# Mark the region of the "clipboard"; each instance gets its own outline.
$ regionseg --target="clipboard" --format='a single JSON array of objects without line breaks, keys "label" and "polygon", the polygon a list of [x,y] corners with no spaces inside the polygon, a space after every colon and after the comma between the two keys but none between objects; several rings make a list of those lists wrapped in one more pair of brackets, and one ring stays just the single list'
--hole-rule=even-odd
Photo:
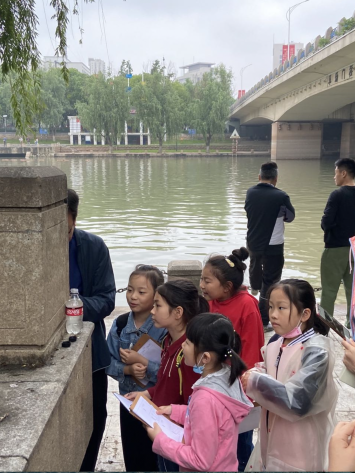
[{"label": "clipboard", "polygon": [[132,350],[136,351],[138,352],[141,347],[150,340],[160,347],[161,349],[161,347],[160,343],[159,343],[147,334],[143,334],[132,348]]},{"label": "clipboard", "polygon": [[[158,408],[151,400],[147,398],[144,394],[140,393],[136,397],[129,407],[130,414],[137,418],[141,422],[146,426],[153,427],[153,423],[156,421],[164,433],[165,432],[167,436],[177,441],[183,442],[183,436],[184,430],[182,426],[173,421],[166,415],[156,416],[156,412]],[[149,424],[145,421],[138,415],[134,412],[133,412],[137,405],[142,399],[144,403],[148,404],[152,407],[154,412],[154,416],[151,420],[151,424]],[[149,417],[153,414],[147,412],[142,404],[141,408],[144,413]]]},{"label": "clipboard", "polygon": [[[143,334],[132,348],[132,350],[136,351],[137,352],[149,341],[153,342],[154,344],[158,346],[161,351],[161,345],[155,340],[147,334]],[[133,375],[132,377],[135,381],[137,385],[145,389],[147,384],[143,383],[135,377]]]},{"label": "clipboard", "polygon": [[[140,397],[143,397],[145,400],[147,402],[155,408],[155,410],[156,410],[160,409],[149,399],[144,395],[142,394],[138,394],[135,399],[132,403],[130,407],[130,414],[132,415],[145,425],[145,426],[150,427],[147,423],[134,413],[133,410],[136,405],[138,402]],[[163,415],[170,420],[164,413]]]}]

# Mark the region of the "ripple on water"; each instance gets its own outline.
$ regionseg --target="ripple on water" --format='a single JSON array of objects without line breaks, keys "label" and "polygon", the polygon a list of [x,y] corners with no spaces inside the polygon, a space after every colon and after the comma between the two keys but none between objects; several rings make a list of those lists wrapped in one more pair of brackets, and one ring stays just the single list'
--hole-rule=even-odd
[{"label": "ripple on water", "polygon": [[[138,158],[132,159],[118,158],[77,158],[60,162],[54,159],[31,163],[31,165],[55,165],[67,173],[69,186],[77,190],[81,199],[78,221],[79,227],[102,236],[110,249],[118,288],[126,286],[129,274],[137,263],[150,263],[165,267],[172,259],[197,259],[202,261],[211,253],[227,254],[232,250],[245,244],[247,222],[244,210],[244,200],[247,189],[256,183],[259,170],[264,158],[200,158]],[[320,220],[329,194],[334,188],[333,176],[334,159],[318,161],[278,161],[280,178],[277,185],[288,193],[296,210],[295,222],[286,225],[285,262],[283,277],[306,277],[316,286],[320,286],[319,264],[323,246],[323,233],[320,227]],[[124,303],[124,295],[119,295],[117,301],[118,305]],[[19,162],[15,164],[26,167],[27,163]],[[10,165],[0,161],[0,166]],[[341,290],[341,301],[345,297]]]}]

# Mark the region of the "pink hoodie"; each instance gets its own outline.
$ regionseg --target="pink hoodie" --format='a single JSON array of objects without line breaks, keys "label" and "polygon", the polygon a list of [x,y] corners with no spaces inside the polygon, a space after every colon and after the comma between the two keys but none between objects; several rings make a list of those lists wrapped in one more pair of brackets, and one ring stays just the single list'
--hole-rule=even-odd
[{"label": "pink hoodie", "polygon": [[177,442],[169,438],[162,432],[157,435],[153,444],[153,451],[158,454],[180,465],[180,471],[238,471],[237,449],[239,424],[248,413],[253,406],[244,393],[238,378],[230,387],[228,381],[231,369],[225,364],[220,371],[200,379],[194,385],[189,405],[173,405],[171,419],[180,424],[184,424],[184,443]]}]

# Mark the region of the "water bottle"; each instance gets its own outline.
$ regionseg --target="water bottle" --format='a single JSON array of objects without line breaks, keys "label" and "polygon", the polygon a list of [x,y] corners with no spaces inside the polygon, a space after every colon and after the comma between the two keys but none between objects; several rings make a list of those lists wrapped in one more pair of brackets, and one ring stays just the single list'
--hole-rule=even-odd
[{"label": "water bottle", "polygon": [[66,315],[66,329],[67,333],[72,335],[76,335],[82,331],[83,325],[83,303],[79,297],[79,293],[78,289],[74,288],[70,290],[70,298],[66,303],[66,307],[65,311]]}]

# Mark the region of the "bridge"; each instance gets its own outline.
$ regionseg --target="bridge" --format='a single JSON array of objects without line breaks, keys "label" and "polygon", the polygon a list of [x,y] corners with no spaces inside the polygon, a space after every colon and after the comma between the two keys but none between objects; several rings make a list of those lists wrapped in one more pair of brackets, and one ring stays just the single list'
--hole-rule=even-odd
[{"label": "bridge", "polygon": [[355,29],[338,37],[333,29],[329,27],[324,38],[330,43],[323,47],[319,47],[321,36],[317,37],[314,44],[308,43],[304,51],[300,51],[297,57],[293,56],[287,61],[259,82],[245,95],[236,101],[230,111],[230,121],[238,120],[241,125],[256,125],[271,124],[271,159],[319,159],[322,154],[323,125],[331,123],[341,123],[340,157],[355,157],[355,126],[354,122],[355,102]]}]

